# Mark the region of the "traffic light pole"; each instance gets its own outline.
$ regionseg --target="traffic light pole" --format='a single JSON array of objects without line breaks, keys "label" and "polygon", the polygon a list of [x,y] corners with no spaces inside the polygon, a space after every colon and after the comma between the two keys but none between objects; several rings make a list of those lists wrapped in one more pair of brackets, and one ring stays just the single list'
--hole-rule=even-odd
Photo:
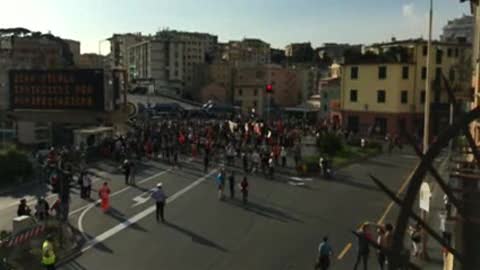
[{"label": "traffic light pole", "polygon": [[266,119],[267,121],[267,125],[271,124],[270,123],[270,118],[271,102],[271,94],[269,93],[267,93],[267,119]]}]

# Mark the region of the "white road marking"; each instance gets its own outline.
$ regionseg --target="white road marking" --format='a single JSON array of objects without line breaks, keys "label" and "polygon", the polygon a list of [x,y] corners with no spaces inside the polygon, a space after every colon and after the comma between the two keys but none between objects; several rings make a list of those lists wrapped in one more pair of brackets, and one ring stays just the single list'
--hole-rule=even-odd
[{"label": "white road marking", "polygon": [[287,183],[293,186],[305,186],[305,183],[301,182],[296,182],[290,181]]},{"label": "white road marking", "polygon": [[[157,206],[153,205],[125,221],[106,231],[92,239],[81,249],[82,253],[88,250],[94,246],[104,241],[139,221],[156,211],[156,207]],[[167,204],[171,203],[187,192],[203,182],[209,177],[218,171],[216,168],[206,175],[198,179],[194,182],[176,193],[168,198],[166,202]]]},{"label": "white road marking", "polygon": [[134,203],[135,202],[132,206],[132,208],[134,208],[147,202],[150,198],[151,197],[147,195],[151,194],[155,189],[156,188],[152,188],[151,190],[145,192],[138,196],[134,198],[133,199]]},{"label": "white road marking", "polygon": [[291,180],[300,182],[307,181],[313,181],[313,179],[311,178],[306,178],[294,177],[290,177]]},{"label": "white road marking", "polygon": [[[70,212],[69,216],[70,216],[78,212],[83,211],[79,217],[78,222],[78,228],[79,230],[82,234],[85,239],[89,239],[89,237],[84,233],[83,224],[83,220],[86,214],[89,210],[93,208],[100,203],[100,199],[96,200],[96,201],[79,208],[71,212]],[[167,170],[159,173],[152,176],[146,178],[137,183],[141,184],[147,182],[151,180],[159,177],[173,170],[174,169],[169,169]],[[128,186],[111,194],[110,197],[111,198],[125,192],[133,187],[129,186]]]}]

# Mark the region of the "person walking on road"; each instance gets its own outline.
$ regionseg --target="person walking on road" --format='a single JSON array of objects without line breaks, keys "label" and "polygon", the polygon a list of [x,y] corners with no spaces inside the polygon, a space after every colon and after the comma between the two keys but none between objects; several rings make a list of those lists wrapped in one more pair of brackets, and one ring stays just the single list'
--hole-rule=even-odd
[{"label": "person walking on road", "polygon": [[35,216],[41,221],[43,221],[47,219],[48,218],[49,206],[48,202],[47,202],[43,196],[39,197],[39,198],[35,207],[36,211]]},{"label": "person walking on road", "polygon": [[242,182],[240,183],[240,187],[242,195],[242,200],[244,205],[247,204],[248,200],[248,188],[249,184],[246,176],[244,176]]},{"label": "person walking on road", "polygon": [[333,252],[332,248],[328,242],[328,238],[326,235],[323,239],[323,242],[321,242],[318,248],[318,257],[317,262],[315,266],[315,270],[319,269],[322,270],[328,270],[329,267],[331,262],[331,258],[333,254]]},{"label": "person walking on road", "polygon": [[131,170],[130,162],[127,160],[125,160],[122,166],[123,168],[124,173],[125,177],[125,185],[129,185],[129,181]]},{"label": "person walking on road", "polygon": [[130,173],[130,177],[129,182],[130,180],[130,184],[135,186],[136,184],[136,168],[137,170],[135,162],[132,160],[129,161]]},{"label": "person walking on road", "polygon": [[163,189],[163,185],[162,183],[158,183],[151,196],[151,198],[155,200],[156,206],[156,219],[158,223],[161,219],[162,222],[165,222],[164,213],[164,208],[166,201],[167,197]]},{"label": "person walking on road", "polygon": [[354,270],[357,270],[360,261],[363,261],[363,270],[367,270],[369,256],[370,250],[369,245],[369,241],[371,241],[371,236],[369,232],[368,231],[368,226],[367,224],[363,224],[360,230],[356,232],[355,233],[358,239],[358,249],[357,258],[354,266]]},{"label": "person walking on road", "polygon": [[56,260],[55,254],[53,246],[53,236],[49,235],[42,245],[42,256],[41,263],[45,268],[47,270],[56,270],[55,266]]},{"label": "person walking on road", "polygon": [[234,171],[232,170],[230,175],[228,179],[229,183],[230,197],[232,199],[234,199],[235,195],[235,180]]},{"label": "person walking on road", "polygon": [[103,212],[105,212],[109,210],[110,206],[109,199],[110,201],[109,195],[110,197],[110,190],[107,182],[104,182],[103,186],[100,189],[98,193],[101,200],[101,207]]},{"label": "person walking on road", "polygon": [[382,249],[378,251],[378,260],[379,266],[381,270],[385,269],[385,265],[387,260],[387,255],[386,257],[385,250],[390,250],[393,240],[393,227],[391,224],[387,224],[383,227],[384,226],[379,226],[378,230],[378,234],[377,243]]},{"label": "person walking on road", "polygon": [[222,171],[220,171],[216,178],[216,182],[218,190],[218,198],[219,200],[223,200],[224,196],[225,177],[225,173],[223,169]]}]

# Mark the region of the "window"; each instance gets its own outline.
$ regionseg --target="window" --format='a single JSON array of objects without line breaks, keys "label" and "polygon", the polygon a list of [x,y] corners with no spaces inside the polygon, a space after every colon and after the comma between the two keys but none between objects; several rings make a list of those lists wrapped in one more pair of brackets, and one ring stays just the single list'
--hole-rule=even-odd
[{"label": "window", "polygon": [[457,48],[455,48],[455,57],[459,57],[459,49]]},{"label": "window", "polygon": [[452,48],[448,48],[447,51],[447,57],[452,57]]},{"label": "window", "polygon": [[358,79],[358,67],[351,67],[351,79]]},{"label": "window", "polygon": [[423,104],[425,103],[425,94],[426,96],[425,91],[426,90],[422,90],[420,94],[421,94],[420,97],[420,103]]},{"label": "window", "polygon": [[403,66],[402,69],[402,79],[408,79],[409,77],[409,67],[407,66]]},{"label": "window", "polygon": [[441,79],[442,77],[442,68],[438,67],[435,69],[435,79]]},{"label": "window", "polygon": [[258,94],[258,89],[254,89],[254,96],[257,96]]},{"label": "window", "polygon": [[387,75],[387,67],[385,66],[380,66],[378,69],[378,78],[381,79],[386,79]]},{"label": "window", "polygon": [[253,101],[253,106],[256,110],[257,106],[257,101],[255,101],[257,100]]},{"label": "window", "polygon": [[427,71],[426,67],[422,67],[421,72],[421,79],[424,80],[425,80],[427,75]]},{"label": "window", "polygon": [[385,90],[378,90],[377,93],[377,103],[385,103],[386,97],[386,95]]},{"label": "window", "polygon": [[358,95],[357,90],[350,90],[350,101],[353,102],[357,102],[358,100]]},{"label": "window", "polygon": [[408,91],[404,90],[402,91],[401,92],[401,103],[403,104],[407,104],[408,102]]},{"label": "window", "polygon": [[242,96],[243,92],[243,91],[240,87],[238,90],[238,95],[241,96]]},{"label": "window", "polygon": [[455,81],[455,71],[452,67],[449,72],[449,79],[451,82]]},{"label": "window", "polygon": [[428,51],[428,47],[426,46],[427,45],[423,46],[423,56],[427,56]]},{"label": "window", "polygon": [[436,52],[436,64],[442,64],[443,52],[441,49],[437,49]]},{"label": "window", "polygon": [[327,92],[323,92],[323,98],[326,99],[328,98],[328,93]]}]

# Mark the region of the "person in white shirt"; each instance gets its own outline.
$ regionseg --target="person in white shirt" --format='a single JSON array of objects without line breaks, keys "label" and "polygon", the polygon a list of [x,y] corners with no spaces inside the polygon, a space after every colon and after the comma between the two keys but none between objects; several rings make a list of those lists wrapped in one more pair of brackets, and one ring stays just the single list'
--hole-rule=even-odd
[{"label": "person in white shirt", "polygon": [[156,188],[152,191],[151,197],[154,201],[155,199],[156,207],[156,219],[158,223],[160,220],[160,218],[162,222],[165,222],[164,215],[164,208],[166,201],[167,197],[162,187],[162,183],[158,183]]}]

